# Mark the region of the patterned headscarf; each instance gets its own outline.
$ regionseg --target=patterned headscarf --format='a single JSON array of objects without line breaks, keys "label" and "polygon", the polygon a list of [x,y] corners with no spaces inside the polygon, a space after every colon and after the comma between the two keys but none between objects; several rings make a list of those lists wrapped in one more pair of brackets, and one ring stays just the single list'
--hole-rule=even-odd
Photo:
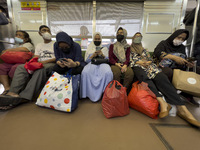
[{"label": "patterned headscarf", "polygon": [[136,36],[136,34],[140,34],[142,38],[142,34],[139,32],[138,32],[136,33],[135,34],[132,38],[131,51],[132,52],[137,54],[142,55],[142,53],[144,49],[142,45],[142,43],[134,43],[134,40]]}]

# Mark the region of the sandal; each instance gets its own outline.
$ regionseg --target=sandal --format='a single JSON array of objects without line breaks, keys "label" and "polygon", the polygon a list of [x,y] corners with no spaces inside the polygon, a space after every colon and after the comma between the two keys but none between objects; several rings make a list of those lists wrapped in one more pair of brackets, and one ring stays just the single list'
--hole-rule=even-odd
[{"label": "sandal", "polygon": [[21,97],[14,97],[7,95],[3,95],[1,96],[0,97],[0,106],[7,106],[11,105],[15,106],[21,103],[22,99]]},{"label": "sandal", "polygon": [[6,95],[9,91],[10,90],[6,90],[0,95]]},{"label": "sandal", "polygon": [[15,107],[16,106],[10,105],[8,106],[0,106],[0,111],[6,111],[11,109]]}]

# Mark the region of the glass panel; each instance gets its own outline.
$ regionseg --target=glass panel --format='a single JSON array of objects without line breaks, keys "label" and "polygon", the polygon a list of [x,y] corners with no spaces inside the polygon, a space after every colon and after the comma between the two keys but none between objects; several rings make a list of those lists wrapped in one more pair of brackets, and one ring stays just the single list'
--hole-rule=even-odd
[{"label": "glass panel", "polygon": [[48,15],[49,25],[51,29],[53,35],[56,35],[57,32],[63,31],[67,33],[71,36],[91,36],[92,34],[92,21],[93,17],[92,13],[93,13],[92,5],[93,7],[92,2],[86,2],[82,3],[78,2],[49,2],[48,5]]},{"label": "glass panel", "polygon": [[113,3],[108,2],[100,3],[102,2],[97,2],[97,9],[96,26],[96,30],[102,34],[104,36],[111,36],[115,37],[117,29],[120,27],[122,27],[126,29],[128,33],[128,37],[132,37],[136,32],[140,31],[141,24],[142,20],[143,12],[143,3],[141,2],[125,2],[121,3],[117,2],[111,2]]},{"label": "glass panel", "polygon": [[37,30],[38,32],[38,27],[43,24],[44,24],[43,20],[43,16],[42,12],[33,12],[29,11],[31,12],[18,12],[19,16],[18,14],[19,17],[21,30]]},{"label": "glass panel", "polygon": [[172,33],[172,30],[174,26],[174,14],[164,13],[149,13],[147,20],[147,24],[146,31],[148,33]]}]

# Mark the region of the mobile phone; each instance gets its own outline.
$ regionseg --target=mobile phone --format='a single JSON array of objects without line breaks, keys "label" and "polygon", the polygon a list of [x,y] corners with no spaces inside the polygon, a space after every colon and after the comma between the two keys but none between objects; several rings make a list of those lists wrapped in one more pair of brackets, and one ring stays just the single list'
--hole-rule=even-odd
[{"label": "mobile phone", "polygon": [[62,61],[68,62],[67,61],[65,58],[61,58],[61,62]]},{"label": "mobile phone", "polygon": [[102,47],[96,46],[96,51],[101,50]]},{"label": "mobile phone", "polygon": [[187,60],[188,62],[192,62],[196,60],[195,57],[188,57]]}]

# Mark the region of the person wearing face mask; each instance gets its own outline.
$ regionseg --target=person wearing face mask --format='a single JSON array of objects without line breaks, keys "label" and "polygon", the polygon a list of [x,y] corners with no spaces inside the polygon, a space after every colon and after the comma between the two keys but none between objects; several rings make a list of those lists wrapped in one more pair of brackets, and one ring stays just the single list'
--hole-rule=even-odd
[{"label": "person wearing face mask", "polygon": [[[9,91],[5,96],[1,96],[0,99],[3,104],[4,105],[3,101],[6,100],[7,104],[12,104],[15,100],[15,105],[19,103],[23,100],[31,101],[34,98],[32,97],[37,95],[40,89],[46,82],[46,81],[51,74],[52,71],[55,64],[54,45],[55,42],[51,40],[51,32],[49,28],[45,25],[41,25],[39,28],[39,35],[43,38],[43,42],[38,44],[37,44],[34,57],[38,57],[38,61],[43,64],[43,68],[39,69],[35,71],[30,75],[24,67],[24,64],[18,66],[15,72]],[[13,107],[11,106],[3,106],[2,105],[1,109],[9,109]]]},{"label": "person wearing face mask", "polygon": [[[171,108],[170,104],[172,105],[176,105],[178,110],[178,115],[189,123],[195,126],[200,127],[200,124],[189,111],[184,104],[180,97],[177,93],[176,90],[170,82],[167,76],[160,70],[154,62],[153,64],[153,59],[151,59],[150,55],[147,50],[143,47],[141,42],[142,38],[142,36],[140,32],[138,32],[133,36],[132,40],[131,49],[130,61],[131,61],[130,65],[132,68],[134,72],[134,74],[136,78],[140,82],[144,82],[148,83],[148,86],[153,93],[155,94],[158,101],[160,105],[160,109],[159,118],[163,118],[167,117]],[[161,94],[157,91],[159,90],[162,93],[165,98],[167,102],[164,101]]]},{"label": "person wearing face mask", "polygon": [[99,32],[95,32],[93,36],[93,40],[88,47],[85,56],[85,61],[88,63],[84,68],[81,74],[81,79],[80,92],[81,98],[85,98],[88,97],[91,101],[96,102],[100,99],[107,85],[113,78],[113,74],[109,65],[104,63],[97,65],[91,63],[91,59],[97,57],[101,57],[107,59],[108,59],[108,50],[106,47],[102,47],[102,37],[100,33]]},{"label": "person wearing face mask", "polygon": [[[158,65],[160,62],[160,66],[162,70],[168,77],[170,81],[172,81],[173,71],[173,69],[177,69],[186,70],[187,66],[188,67],[192,68],[194,66],[193,62],[191,62],[187,61],[186,50],[185,52],[185,47],[182,43],[189,38],[189,31],[184,29],[180,29],[178,30],[177,30],[168,38],[167,39],[162,41],[158,44],[154,50],[153,55],[155,61]],[[200,70],[198,66],[197,69],[197,73],[200,74]],[[165,66],[165,62],[167,62],[166,64]],[[161,62],[165,61],[164,62],[164,63]],[[170,65],[167,65],[168,64]]]},{"label": "person wearing face mask", "polygon": [[127,93],[130,90],[133,78],[134,75],[132,70],[129,66],[130,58],[130,45],[128,45],[126,39],[127,35],[127,31],[121,27],[117,30],[117,34],[116,36],[117,40],[118,41],[113,44],[110,45],[109,50],[109,60],[113,74],[113,79],[118,81],[120,82],[122,81],[121,79],[123,78],[123,86],[127,88]]},{"label": "person wearing face mask", "polygon": [[[0,55],[1,55],[8,51],[15,51],[30,52],[34,53],[34,47],[32,43],[28,33],[24,31],[20,30],[19,30],[17,31],[16,32],[15,39],[15,43],[16,43],[14,47],[10,49],[3,50]],[[2,63],[0,65],[0,83],[2,83],[4,87],[5,91],[1,94],[7,94],[10,88],[10,78],[12,79],[14,75],[14,73],[17,67],[17,66],[21,65],[18,63],[16,64]]]},{"label": "person wearing face mask", "polygon": [[[186,70],[188,66],[189,67],[191,71],[195,63],[192,61],[187,61],[186,50],[185,52],[185,47],[182,43],[189,38],[189,31],[184,29],[180,29],[178,30],[177,30],[169,37],[165,40],[161,41],[156,47],[154,50],[153,55],[153,56],[155,63],[159,64],[159,65],[162,70],[168,77],[171,82],[172,82],[173,73],[173,69],[177,69]],[[194,104],[197,104],[193,98],[193,96],[189,94],[182,92],[181,95],[188,101]],[[198,65],[196,68],[196,73],[199,74],[200,74],[200,68]]]},{"label": "person wearing face mask", "polygon": [[67,33],[63,32],[59,32],[56,36],[56,41],[54,45],[54,51],[56,59],[56,64],[52,70],[60,74],[64,74],[70,70],[71,68],[72,70],[71,75],[81,74],[81,73],[83,69],[86,64],[82,56],[82,54],[81,49],[79,44],[73,41],[73,40]]}]

